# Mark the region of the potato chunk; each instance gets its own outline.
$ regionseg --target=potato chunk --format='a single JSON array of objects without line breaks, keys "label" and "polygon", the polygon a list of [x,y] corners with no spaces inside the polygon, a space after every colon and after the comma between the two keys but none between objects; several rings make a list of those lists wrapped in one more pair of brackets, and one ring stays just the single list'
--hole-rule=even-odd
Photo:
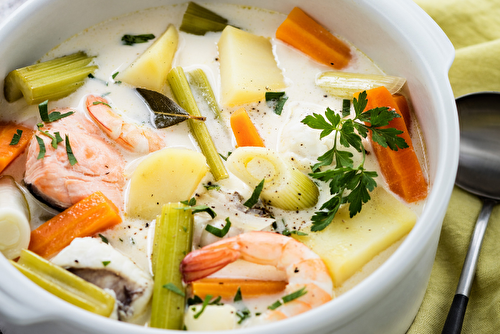
[{"label": "potato chunk", "polygon": [[176,29],[173,25],[169,25],[167,29],[160,38],[159,38],[140,56],[122,72],[118,75],[116,79],[127,83],[133,86],[153,90],[162,93],[167,81],[167,75],[171,68],[173,59],[178,45],[178,33]]},{"label": "potato chunk", "polygon": [[278,67],[272,51],[272,46],[270,42],[267,38],[255,35],[230,26],[227,26],[223,31],[218,43],[221,77],[221,82],[222,104],[229,106],[239,105],[247,103],[259,101],[265,98],[265,91],[278,91],[286,87],[284,81],[281,71]]},{"label": "potato chunk", "polygon": [[161,209],[164,204],[171,202],[177,202],[187,200],[191,197],[202,179],[208,171],[208,168],[204,154],[190,150],[177,148],[166,148],[151,154],[139,164],[132,175],[130,183],[128,201],[126,204],[127,213],[132,217],[141,218],[151,220],[161,213]]},{"label": "potato chunk", "polygon": [[308,236],[292,236],[308,246],[322,258],[329,271],[335,286],[339,287],[349,278],[377,255],[410,232],[416,221],[416,214],[381,187],[377,187],[371,195],[372,199],[364,205],[360,213],[350,219],[347,207],[341,208],[331,224],[321,232],[304,231]]}]

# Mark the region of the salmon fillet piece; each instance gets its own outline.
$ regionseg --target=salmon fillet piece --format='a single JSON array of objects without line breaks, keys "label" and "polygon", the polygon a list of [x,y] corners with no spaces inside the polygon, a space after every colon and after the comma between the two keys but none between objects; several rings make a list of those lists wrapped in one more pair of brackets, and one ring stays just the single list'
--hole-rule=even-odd
[{"label": "salmon fillet piece", "polygon": [[43,139],[46,149],[45,158],[37,159],[39,152],[39,144],[34,136],[28,147],[24,181],[34,195],[54,208],[63,210],[95,192],[100,191],[118,207],[123,209],[123,188],[125,184],[124,171],[125,162],[118,150],[110,144],[104,140],[98,127],[77,111],[69,109],[55,109],[50,112],[58,111],[64,113],[71,111],[76,111],[73,115],[45,125],[42,130],[53,134],[58,131],[63,139],[68,135],[72,150],[78,162],[71,166],[66,153],[65,143],[61,142],[55,150],[51,145],[51,138],[39,133],[38,136]]}]

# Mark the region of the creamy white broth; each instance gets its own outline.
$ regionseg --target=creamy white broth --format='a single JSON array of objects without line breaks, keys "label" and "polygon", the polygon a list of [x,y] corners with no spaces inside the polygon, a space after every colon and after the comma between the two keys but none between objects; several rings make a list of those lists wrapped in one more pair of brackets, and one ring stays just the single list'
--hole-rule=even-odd
[{"label": "creamy white broth", "polygon": [[[342,100],[331,96],[314,84],[317,74],[331,69],[312,60],[299,51],[274,38],[276,29],[287,15],[262,9],[224,4],[202,4],[208,8],[227,18],[232,23],[252,33],[270,38],[279,68],[282,70],[287,86],[285,90],[289,98],[281,116],[276,115],[264,102],[249,104],[245,107],[268,147],[276,150],[303,171],[308,172],[315,159],[326,151],[331,143],[331,137],[319,143],[319,132],[299,123],[305,116],[314,112],[323,112],[328,107],[335,110],[341,110]],[[87,95],[110,93],[106,97],[115,110],[126,120],[138,124],[150,124],[150,112],[134,89],[126,84],[115,84],[112,75],[123,70],[141,54],[152,42],[130,46],[122,45],[120,39],[125,34],[141,34],[152,33],[158,38],[171,23],[179,28],[186,5],[182,4],[145,10],[107,21],[88,29],[64,42],[46,54],[42,61],[82,50],[96,56],[95,63],[100,67],[93,75],[98,79],[87,79],[85,85],[72,95],[49,103],[49,109],[70,107],[86,114],[84,101]],[[207,75],[217,98],[220,97],[220,75],[217,48],[220,33],[209,33],[203,37],[179,32],[180,42],[172,66],[182,66],[185,71],[201,67]],[[114,228],[103,233],[114,247],[128,256],[145,271],[150,271],[150,261],[148,247],[148,234],[151,234],[152,222],[128,217],[123,213],[124,222]],[[220,124],[213,117],[200,96],[196,96],[201,112],[208,117],[207,124],[219,152],[224,155],[236,146],[229,129],[229,115],[240,106],[231,108],[220,106],[226,126]],[[8,105],[3,99],[0,103],[0,120],[13,120],[33,126],[38,122],[38,106],[26,106],[23,100]],[[297,213],[275,208],[271,209],[276,219],[285,219],[290,230],[297,230],[310,224],[311,216],[329,196],[327,187],[323,184],[317,206]],[[160,131],[166,132],[167,147],[181,147],[200,151],[186,124],[182,123]],[[395,251],[400,241],[371,261],[364,268],[335,291],[338,296],[353,287],[372,272]],[[242,269],[237,262],[215,275],[225,276],[253,277],[263,279],[282,279],[282,274],[267,268],[257,273],[254,267]],[[351,72],[378,74],[384,73],[370,59],[351,45],[353,59],[344,71]],[[218,181],[224,193],[237,191],[247,199],[254,190],[232,175],[229,179]],[[209,219],[202,215],[196,218],[194,247],[210,241],[202,232]],[[422,166],[426,166],[420,131],[414,121],[411,130],[414,145]],[[125,176],[129,178],[142,157],[119,148],[127,163]],[[261,312],[276,299],[276,295],[250,301],[246,305],[254,312]],[[214,180],[209,172],[197,189],[199,204],[211,204],[210,198],[203,185]],[[2,174],[13,174],[17,181],[21,181],[25,157],[20,157]],[[366,169],[376,171],[381,175],[378,164],[373,155],[369,155],[365,164]],[[425,203],[407,205],[418,215]],[[389,189],[380,175],[377,179],[378,185]],[[172,96],[166,85],[166,94]],[[300,131],[301,137],[293,136]]]}]

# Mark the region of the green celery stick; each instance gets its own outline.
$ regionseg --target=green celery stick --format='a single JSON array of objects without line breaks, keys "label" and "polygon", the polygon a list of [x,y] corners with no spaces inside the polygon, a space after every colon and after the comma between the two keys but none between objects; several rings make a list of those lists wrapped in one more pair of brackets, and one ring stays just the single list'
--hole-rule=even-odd
[{"label": "green celery stick", "polygon": [[68,271],[60,267],[53,264],[32,252],[25,249],[22,249],[20,258],[18,262],[10,261],[17,269],[36,284],[49,292],[66,301],[85,310],[104,316],[109,317],[114,308],[115,302],[115,298],[100,288],[88,282]]},{"label": "green celery stick", "polygon": [[154,285],[152,302],[151,327],[166,329],[182,329],[185,304],[185,290],[182,280],[182,275],[179,269],[181,262],[185,256],[191,249],[192,245],[193,225],[193,216],[190,208],[183,204],[179,203],[170,203],[163,206],[161,215],[157,217],[155,231],[152,264],[154,275]]},{"label": "green celery stick", "polygon": [[213,31],[221,31],[227,26],[228,20],[209,10],[193,2],[189,2],[188,6],[185,13],[183,17],[182,23],[179,29],[181,31],[197,35],[205,35],[206,32]]},{"label": "green celery stick", "polygon": [[[189,119],[188,122],[191,130],[207,160],[210,170],[216,181],[227,178],[228,174],[223,162],[218,153],[205,123],[197,120]],[[167,77],[175,98],[180,106],[191,115],[200,117],[202,116],[195,101],[185,74],[182,67],[178,67],[172,68]]]},{"label": "green celery stick", "polygon": [[214,114],[216,119],[220,122],[222,122],[222,118],[220,110],[214,94],[205,72],[201,69],[196,69],[187,73],[188,80],[190,85],[198,89],[203,97],[207,103],[210,109]]},{"label": "green celery stick", "polygon": [[56,100],[64,97],[72,93],[82,85],[85,78],[99,67],[95,65],[89,65],[94,57],[87,56],[84,52],[77,52],[77,53],[17,69],[10,72],[5,79],[4,92],[5,97],[8,102],[13,102],[23,96],[28,104],[38,104],[46,100]]}]

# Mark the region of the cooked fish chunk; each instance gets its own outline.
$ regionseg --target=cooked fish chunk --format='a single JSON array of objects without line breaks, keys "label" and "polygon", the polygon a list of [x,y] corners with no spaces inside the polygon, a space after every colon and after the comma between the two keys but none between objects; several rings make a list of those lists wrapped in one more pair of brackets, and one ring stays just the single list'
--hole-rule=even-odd
[{"label": "cooked fish chunk", "polygon": [[132,322],[139,317],[145,312],[153,290],[153,281],[150,275],[139,268],[134,262],[111,246],[96,238],[87,237],[85,238],[77,238],[67,247],[51,260],[55,264],[65,268],[80,277],[104,289],[109,289],[115,292],[118,309],[118,319],[123,321]]},{"label": "cooked fish chunk", "polygon": [[[44,141],[46,152],[44,158],[38,159],[39,145],[35,136],[30,142],[27,153],[26,170],[24,181],[34,195],[54,208],[63,210],[99,190],[119,208],[123,207],[122,191],[125,181],[123,172],[125,164],[123,159],[118,150],[104,140],[99,129],[81,113],[76,112],[72,115],[44,125],[42,129],[52,135],[58,132],[63,139],[68,135],[72,151],[78,161],[74,166],[70,165],[64,143],[60,143],[55,150],[51,145],[51,139],[47,136],[41,134],[37,135]],[[70,109],[56,110],[63,113],[70,111]]]}]

